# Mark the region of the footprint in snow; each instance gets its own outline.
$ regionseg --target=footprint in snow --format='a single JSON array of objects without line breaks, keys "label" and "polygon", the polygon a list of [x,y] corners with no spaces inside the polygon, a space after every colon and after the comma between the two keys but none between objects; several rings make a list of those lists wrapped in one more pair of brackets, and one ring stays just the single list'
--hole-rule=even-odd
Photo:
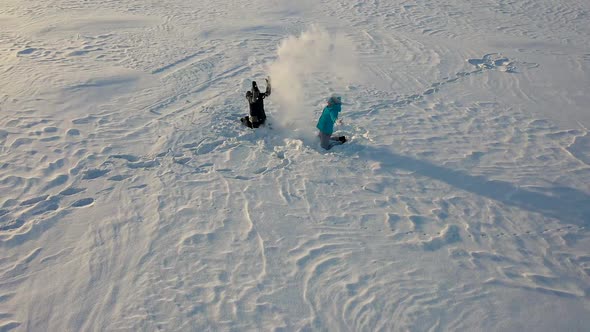
[{"label": "footprint in snow", "polygon": [[86,171],[83,176],[82,179],[87,180],[95,179],[101,177],[106,174],[110,172],[110,170],[91,169],[91,170]]}]

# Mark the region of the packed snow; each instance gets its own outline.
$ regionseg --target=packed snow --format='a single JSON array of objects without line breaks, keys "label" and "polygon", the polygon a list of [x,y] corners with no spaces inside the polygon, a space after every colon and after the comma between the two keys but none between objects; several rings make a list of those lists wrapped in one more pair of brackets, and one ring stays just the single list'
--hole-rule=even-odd
[{"label": "packed snow", "polygon": [[[535,0],[279,1],[2,0],[0,6],[0,331],[586,331],[590,330],[590,5],[587,0]],[[315,125],[328,96],[338,93],[344,102],[335,131],[349,140],[325,152],[319,145]],[[254,79],[263,85],[269,75],[274,89],[265,104],[269,125],[253,130],[238,121],[249,112],[245,94]]]}]

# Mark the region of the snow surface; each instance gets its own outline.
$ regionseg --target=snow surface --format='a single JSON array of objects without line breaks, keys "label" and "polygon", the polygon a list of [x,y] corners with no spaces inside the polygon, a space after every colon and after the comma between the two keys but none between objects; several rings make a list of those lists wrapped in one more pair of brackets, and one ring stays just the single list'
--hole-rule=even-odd
[{"label": "snow surface", "polygon": [[[590,3],[586,0],[278,1],[1,0],[0,9],[0,331],[141,331],[266,330],[393,331],[588,331],[590,327],[590,41]],[[345,102],[336,133],[349,136],[350,142],[326,152],[319,147],[314,126],[327,96],[338,92]],[[274,91],[265,104],[274,129],[249,130],[236,121],[248,111],[244,94],[254,78],[264,88],[264,78],[271,74]]]}]

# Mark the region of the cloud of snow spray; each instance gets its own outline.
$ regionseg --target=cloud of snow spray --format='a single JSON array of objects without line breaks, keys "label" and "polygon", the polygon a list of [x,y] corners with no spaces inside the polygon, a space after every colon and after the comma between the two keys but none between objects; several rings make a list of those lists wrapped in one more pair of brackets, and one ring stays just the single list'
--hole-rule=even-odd
[{"label": "cloud of snow spray", "polygon": [[291,36],[282,41],[277,52],[278,57],[269,67],[269,71],[272,81],[273,89],[271,98],[276,110],[272,115],[280,128],[287,128],[289,135],[308,141],[314,139],[317,134],[315,127],[317,120],[317,111],[323,108],[328,97],[332,94],[342,95],[344,104],[347,100],[344,91],[358,76],[359,72],[355,48],[351,41],[343,36],[330,34],[324,28],[313,26],[308,30],[304,32],[299,36]]}]

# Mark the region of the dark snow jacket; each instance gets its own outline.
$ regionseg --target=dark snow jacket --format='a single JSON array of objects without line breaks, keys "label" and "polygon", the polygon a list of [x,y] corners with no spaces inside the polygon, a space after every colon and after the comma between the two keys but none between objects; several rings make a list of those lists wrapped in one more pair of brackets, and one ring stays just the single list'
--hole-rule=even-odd
[{"label": "dark snow jacket", "polygon": [[252,82],[252,91],[248,91],[246,94],[246,97],[249,103],[249,112],[250,116],[249,120],[255,128],[264,123],[266,119],[266,116],[264,108],[264,104],[263,99],[271,95],[271,86],[269,81],[267,79],[267,85],[265,93],[261,93],[257,86],[255,81]]}]

